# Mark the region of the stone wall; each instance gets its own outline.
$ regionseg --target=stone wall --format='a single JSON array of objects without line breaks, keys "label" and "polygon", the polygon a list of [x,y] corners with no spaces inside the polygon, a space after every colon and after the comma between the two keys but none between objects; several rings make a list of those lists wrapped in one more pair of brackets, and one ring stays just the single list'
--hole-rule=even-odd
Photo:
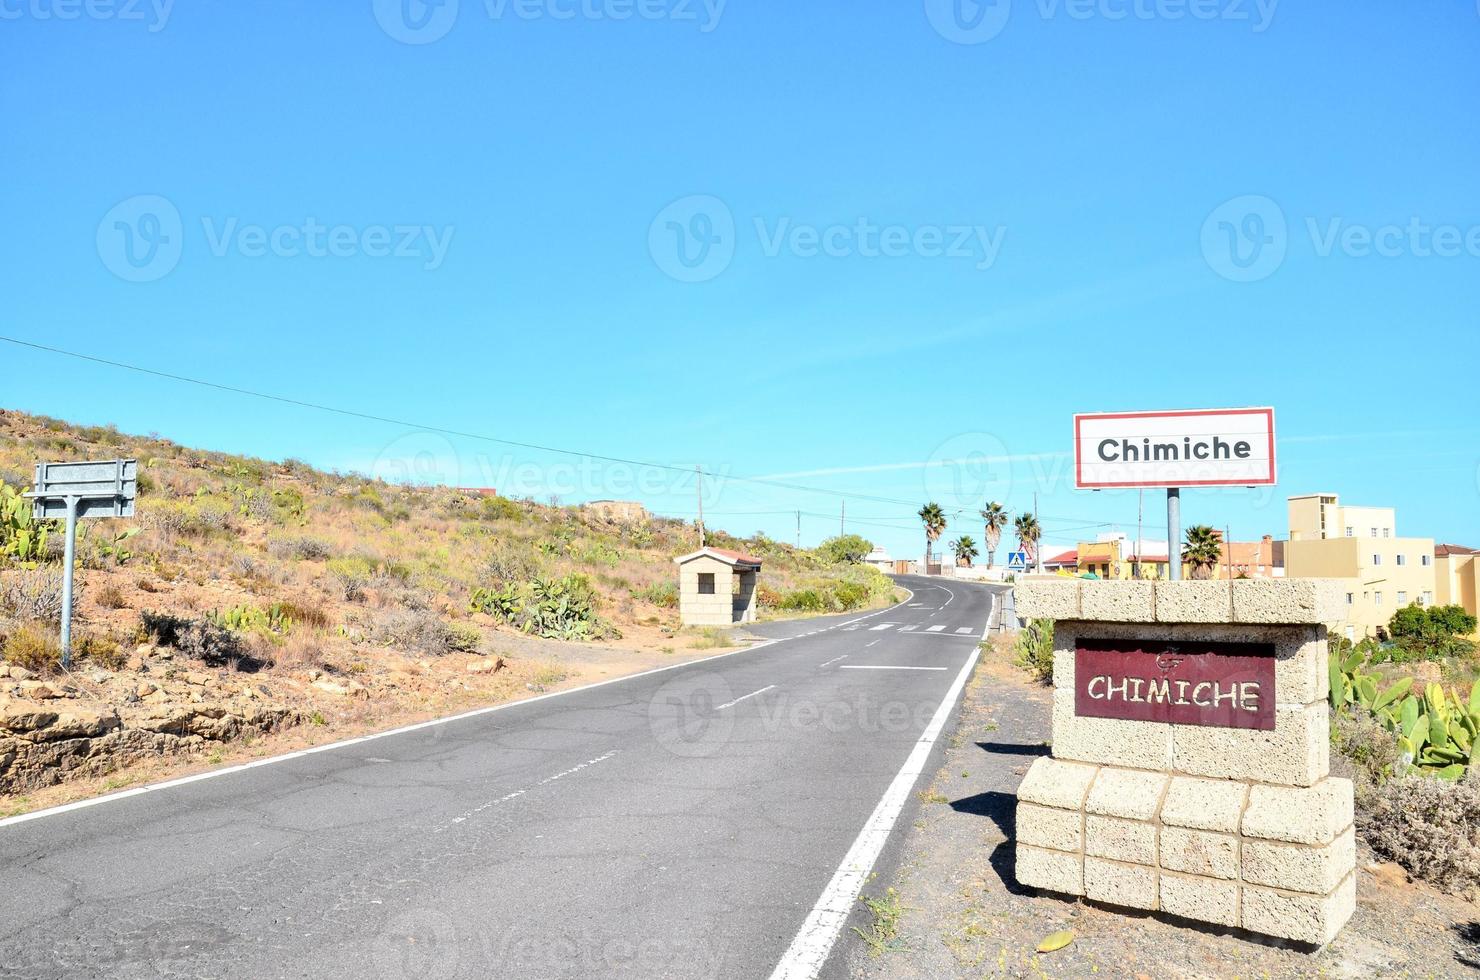
[{"label": "stone wall", "polygon": [[[1355,847],[1351,782],[1329,776],[1325,622],[1340,619],[1340,586],[1323,580],[1260,580],[1156,582],[1029,579],[1018,586],[1017,606],[1020,616],[1055,619],[1053,757],[1036,760],[1018,790],[1016,868],[1019,881],[1032,887],[1318,945],[1331,941],[1350,916],[1355,904]],[[1268,730],[1078,716],[1075,701],[1076,649],[1090,639],[1270,644],[1274,649],[1275,728]]]},{"label": "stone wall", "polygon": [[61,697],[49,697],[42,703],[0,695],[0,793],[15,793],[33,790],[74,778],[102,776],[122,767],[168,755],[191,753],[252,734],[264,734],[299,722],[298,712],[284,707],[251,704],[229,709],[214,705],[163,705],[129,713],[126,719],[113,707],[80,703]]}]

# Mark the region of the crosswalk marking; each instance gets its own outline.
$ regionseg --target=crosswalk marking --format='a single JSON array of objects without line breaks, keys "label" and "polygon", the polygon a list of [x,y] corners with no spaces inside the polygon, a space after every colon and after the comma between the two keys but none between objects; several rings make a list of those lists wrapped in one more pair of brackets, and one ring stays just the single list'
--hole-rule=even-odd
[{"label": "crosswalk marking", "polygon": [[889,629],[898,624],[888,623],[883,623],[872,627],[871,626],[870,631],[881,631]]},{"label": "crosswalk marking", "polygon": [[974,631],[969,627],[962,627],[955,630],[956,634],[961,635],[966,634],[970,634]]},{"label": "crosswalk marking", "polygon": [[900,629],[901,632],[908,632],[916,630],[918,628],[918,624],[908,624],[910,625],[901,626]]},{"label": "crosswalk marking", "polygon": [[927,628],[927,632],[940,632],[947,628],[943,625],[933,625],[928,627]]}]

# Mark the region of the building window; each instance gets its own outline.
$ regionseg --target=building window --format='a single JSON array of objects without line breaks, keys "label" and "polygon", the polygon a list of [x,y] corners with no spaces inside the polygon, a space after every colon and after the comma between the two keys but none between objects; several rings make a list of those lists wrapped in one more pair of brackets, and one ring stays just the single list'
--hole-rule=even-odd
[{"label": "building window", "polygon": [[1372,563],[1374,566],[1382,564],[1382,558],[1381,554],[1374,553],[1372,557]]},{"label": "building window", "polygon": [[1346,593],[1346,601],[1349,606],[1354,604],[1354,593]]},{"label": "building window", "polygon": [[1373,594],[1374,605],[1381,605],[1383,601],[1383,593],[1380,591],[1375,591]]},{"label": "building window", "polygon": [[1421,564],[1425,567],[1430,566],[1432,559],[1430,555],[1426,554],[1421,556]]},{"label": "building window", "polygon": [[1379,536],[1378,527],[1371,527],[1371,537],[1376,538]]},{"label": "building window", "polygon": [[1398,554],[1395,559],[1398,566],[1406,566],[1406,556],[1402,554]]},{"label": "building window", "polygon": [[698,574],[698,593],[702,595],[712,595],[716,594],[716,582],[714,573],[701,573]]},{"label": "building window", "polygon": [[1383,537],[1386,538],[1391,537],[1391,528],[1383,528]]},{"label": "building window", "polygon": [[1348,525],[1345,529],[1345,536],[1349,538],[1354,536],[1354,528]]},{"label": "building window", "polygon": [[1400,606],[1406,606],[1408,601],[1408,592],[1400,590],[1397,594],[1397,601]]},{"label": "building window", "polygon": [[1433,594],[1429,591],[1424,591],[1421,597],[1420,604],[1426,607],[1433,606]]}]

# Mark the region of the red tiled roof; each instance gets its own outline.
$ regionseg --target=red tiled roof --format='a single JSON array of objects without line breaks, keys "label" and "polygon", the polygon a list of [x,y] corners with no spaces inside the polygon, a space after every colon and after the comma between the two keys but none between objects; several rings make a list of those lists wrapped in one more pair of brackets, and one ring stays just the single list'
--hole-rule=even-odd
[{"label": "red tiled roof", "polygon": [[1477,553],[1476,549],[1458,545],[1441,543],[1435,545],[1434,553],[1436,557],[1444,557],[1450,555],[1468,555]]},{"label": "red tiled roof", "polygon": [[1045,560],[1044,564],[1049,565],[1077,565],[1078,557],[1077,549],[1071,549],[1053,557]]},{"label": "red tiled roof", "polygon": [[707,550],[715,554],[732,560],[739,563],[746,564],[761,565],[762,561],[758,558],[739,551],[709,547]]}]

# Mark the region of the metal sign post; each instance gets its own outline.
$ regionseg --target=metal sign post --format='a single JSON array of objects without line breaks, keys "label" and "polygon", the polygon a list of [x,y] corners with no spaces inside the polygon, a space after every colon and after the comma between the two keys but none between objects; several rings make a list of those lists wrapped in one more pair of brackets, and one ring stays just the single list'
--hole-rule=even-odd
[{"label": "metal sign post", "polygon": [[1167,495],[1168,571],[1169,579],[1173,581],[1182,580],[1181,544],[1180,487],[1168,487],[1166,491]]},{"label": "metal sign post", "polygon": [[109,461],[38,463],[35,469],[35,490],[25,495],[33,500],[33,516],[38,519],[65,519],[65,538],[61,631],[62,667],[70,668],[72,611],[73,605],[76,529],[79,518],[133,517],[137,488],[137,460],[116,459]]}]

